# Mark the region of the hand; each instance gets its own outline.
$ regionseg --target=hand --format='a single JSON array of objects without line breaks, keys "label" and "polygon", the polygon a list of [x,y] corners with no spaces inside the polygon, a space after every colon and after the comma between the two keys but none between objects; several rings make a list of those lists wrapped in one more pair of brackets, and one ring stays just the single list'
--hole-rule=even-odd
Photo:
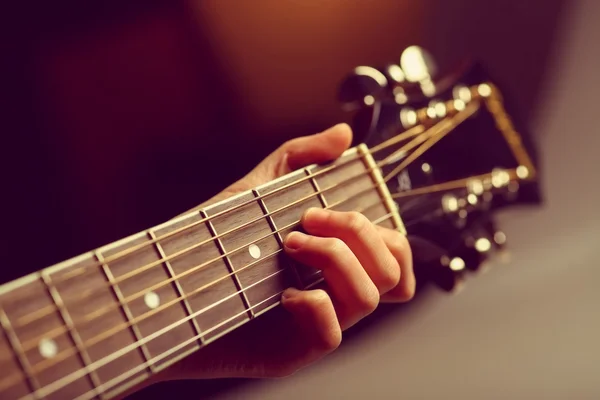
[{"label": "hand", "polygon": [[[408,241],[398,232],[376,226],[361,214],[317,209],[310,209],[305,213],[301,222],[306,233],[294,232],[290,234],[284,240],[285,250],[289,256],[306,265],[322,270],[326,285],[321,289],[301,291],[291,288],[282,294],[283,305],[220,339],[167,370],[159,379],[243,377],[276,377],[288,375],[316,361],[337,348],[342,340],[342,332],[375,310],[380,301],[403,302],[412,298],[415,288],[415,279],[412,269],[412,257]],[[318,134],[288,141],[270,155],[245,177],[202,206],[257,186],[304,166],[333,160],[341,155],[350,145],[353,134],[347,125],[341,124]]]}]

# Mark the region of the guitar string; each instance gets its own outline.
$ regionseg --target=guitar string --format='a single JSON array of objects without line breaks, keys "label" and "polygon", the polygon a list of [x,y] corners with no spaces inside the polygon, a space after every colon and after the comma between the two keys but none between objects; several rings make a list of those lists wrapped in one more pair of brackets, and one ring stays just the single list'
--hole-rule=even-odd
[{"label": "guitar string", "polygon": [[[148,367],[145,365],[139,365],[125,375],[127,376],[119,376],[101,385],[76,398],[75,400],[88,400],[93,398],[99,390],[104,390],[104,394],[108,390],[113,389],[128,378]],[[151,363],[154,365],[161,360],[199,339],[203,335],[198,335],[181,343],[170,350],[156,356],[144,364]],[[241,316],[247,313],[247,311],[242,311],[204,332],[204,335],[209,334]],[[283,290],[276,293],[252,306],[248,310],[256,308],[266,303],[271,300],[279,297],[286,290]],[[279,300],[262,310],[251,319],[247,319],[242,323],[244,324],[258,317],[278,305],[282,302]],[[225,330],[221,335],[216,335],[201,345],[196,351],[208,345],[230,332]],[[372,222],[376,225],[392,217],[393,213],[389,213]],[[321,277],[307,286],[307,289],[311,288],[324,281],[324,277]],[[268,277],[268,280],[278,274],[285,270],[280,270]],[[102,389],[105,385],[109,389]]]},{"label": "guitar string", "polygon": [[[124,301],[124,303],[128,304],[131,301],[138,297],[140,297],[134,295]],[[169,282],[165,282],[159,285],[162,286],[167,284],[171,282],[170,281]],[[143,291],[138,293],[142,294],[145,291],[153,289],[152,288],[150,289],[146,289]],[[205,264],[208,264],[215,261],[216,260],[212,260]],[[243,246],[239,248],[242,249],[246,247],[247,246]],[[229,253],[232,253],[240,249],[237,249]],[[29,350],[29,347],[34,347],[32,346],[27,346],[27,350]],[[227,277],[227,276],[219,280],[220,281],[221,281]],[[87,320],[89,321],[94,319],[95,318],[91,318]],[[270,234],[265,237],[272,236],[271,232]],[[286,229],[288,227],[285,227],[280,230]],[[263,238],[258,238],[257,241],[262,239]],[[369,190],[373,190],[372,186]],[[119,305],[118,305],[114,308],[118,308]],[[101,311],[100,315],[104,314]],[[368,174],[364,173],[363,176]],[[222,256],[218,259],[223,258]],[[192,271],[188,271],[188,274],[190,272]],[[161,310],[156,310],[157,312]],[[185,274],[182,275],[187,275],[187,273]],[[175,279],[177,278],[179,277],[175,277]],[[211,286],[210,284],[207,286]],[[228,275],[231,276],[232,274]],[[98,315],[94,316],[97,317]]]},{"label": "guitar string", "polygon": [[[239,273],[257,263],[265,259],[266,257],[262,259],[252,263],[238,270],[234,273],[229,274],[211,283],[200,288],[196,291],[187,295],[190,296],[197,293],[230,276],[235,275]],[[104,339],[102,338],[97,339],[93,338],[85,342],[84,346],[88,347]],[[152,315],[156,312],[162,311],[164,309],[175,303],[173,302],[165,305],[159,309],[153,310],[150,314]],[[268,237],[282,230],[288,229],[291,226],[295,224],[293,223],[265,236]],[[147,313],[135,318],[141,320],[150,316],[149,313]],[[362,192],[368,192],[373,189],[379,187],[379,184],[369,188],[369,189]],[[188,296],[184,296],[181,298],[176,299],[177,304]],[[332,205],[329,207],[334,207],[342,203],[343,201]],[[135,323],[140,322],[135,320],[130,322],[127,326],[131,325],[131,323]],[[129,303],[132,299],[127,299],[124,303]],[[208,261],[205,265],[215,261],[215,260]],[[107,334],[114,334],[110,330]],[[186,274],[194,271],[186,271],[185,276]],[[261,240],[264,238],[260,238],[255,241]],[[239,248],[246,248],[246,245]],[[374,205],[382,204],[378,202]],[[151,290],[152,289],[146,289],[143,291]],[[229,253],[237,251],[235,250]],[[222,257],[217,258],[221,259]],[[124,329],[124,327],[120,329]],[[202,265],[199,266],[202,267]]]},{"label": "guitar string", "polygon": [[[215,240],[242,229],[254,223],[262,220],[312,198],[328,191],[350,183],[355,180],[369,175],[376,169],[384,165],[387,160],[385,160],[356,175],[343,181],[312,193],[289,204],[283,206],[271,212],[266,213],[245,223],[218,234],[173,253],[166,257],[162,257],[154,261],[141,266],[116,278],[111,282],[111,286],[118,284],[151,268],[173,260]],[[55,312],[55,306],[49,305],[19,318],[14,324],[17,329]],[[54,281],[55,286],[59,284],[63,284],[67,279],[59,279]],[[84,295],[91,297],[97,292],[89,291]],[[415,135],[406,131],[402,135],[410,137]],[[188,229],[196,225],[197,220],[186,227]],[[108,258],[104,260],[103,264],[107,265],[109,263]],[[385,146],[379,146],[378,151],[385,149]],[[360,160],[360,158],[350,160],[352,162]],[[241,250],[243,247],[231,251],[233,252]],[[395,144],[398,140],[394,140],[391,144]],[[92,270],[97,265],[91,265]],[[255,197],[256,201],[260,197]],[[86,299],[83,296],[81,300]],[[150,243],[150,241],[144,243]]]},{"label": "guitar string", "polygon": [[[272,231],[244,245],[192,267],[183,272],[130,295],[123,299],[122,303],[111,303],[111,305],[104,307],[91,314],[86,315],[84,319],[77,321],[80,324],[86,324],[92,322],[106,313],[115,309],[120,309],[124,305],[128,306],[136,299],[149,292],[172,283],[189,275],[196,274],[204,268],[218,261],[223,260],[232,254],[241,250],[245,249],[250,245],[270,237],[274,237],[279,233],[288,229],[295,225],[300,221],[296,221]],[[41,338],[51,339],[61,334],[70,331],[63,324],[41,336],[33,338],[22,344],[25,351],[36,347]],[[382,184],[378,183],[360,191],[352,198],[346,198],[327,206],[331,208],[339,206],[362,195],[371,193]],[[266,256],[239,269],[234,273],[230,273],[208,284],[204,288],[209,287],[230,277],[263,260]],[[150,311],[148,317],[157,313],[173,303],[168,303]],[[373,205],[385,205],[381,202]],[[97,342],[92,338],[93,343],[88,345],[92,345]],[[133,323],[141,322],[134,319]],[[105,333],[105,336],[111,334],[111,332]],[[80,301],[79,297],[78,299],[69,301]]]},{"label": "guitar string", "polygon": [[[139,341],[135,342],[127,347],[116,351],[104,358],[74,372],[71,374],[83,371],[89,371],[85,374],[93,372],[107,363],[121,357],[122,355],[114,356],[119,353],[123,354],[142,346],[148,342],[172,330],[191,319],[197,317],[202,314],[232,298],[236,297],[246,292],[262,282],[272,278],[291,267],[286,267],[244,288],[233,293],[182,319],[150,335]],[[192,292],[175,300],[168,305],[181,304],[186,297],[190,297],[197,294],[208,286],[207,284],[205,287],[199,288]],[[54,362],[49,365],[51,366],[61,361],[68,356],[78,354],[72,351],[68,354],[64,355],[65,351],[60,353],[51,359]],[[33,373],[37,374],[48,368],[50,366],[42,366],[45,362],[43,361],[34,365],[33,366]],[[205,331],[199,335],[195,336],[195,339],[199,339],[226,323],[229,321],[225,321],[220,324]],[[254,265],[283,251],[283,249],[280,249],[272,253],[253,263]],[[381,201],[367,206],[358,212],[362,212],[371,208],[382,204]],[[384,220],[389,218],[393,215],[389,213],[373,222],[376,223],[380,223]],[[87,340],[86,342],[82,344],[85,351],[90,345]],[[235,273],[239,273],[253,265],[248,265],[243,268],[241,268]],[[251,308],[246,307],[244,312],[239,315],[249,312]],[[102,363],[94,369],[90,370],[91,367],[98,363]],[[20,375],[16,374],[19,381],[21,379]],[[78,376],[73,379],[79,379],[82,376]],[[120,326],[122,330],[127,327]],[[2,386],[6,385],[3,381]],[[295,222],[298,224],[299,220]],[[7,379],[10,379],[14,377],[14,376]],[[144,315],[138,316],[143,317]],[[58,355],[59,359],[56,358]],[[382,221],[377,220],[382,219]]]},{"label": "guitar string", "polygon": [[[253,200],[254,200],[254,199],[253,198]],[[262,219],[262,218],[261,217],[261,219]],[[245,246],[244,245],[244,247],[245,247]]]},{"label": "guitar string", "polygon": [[[154,337],[150,337],[146,338],[146,342],[147,341],[154,339]],[[407,224],[411,224],[412,226],[413,221],[407,221]],[[388,218],[392,215],[390,214],[388,214],[384,217]],[[205,308],[204,310],[200,310],[200,312],[198,313],[204,312],[207,310]],[[284,270],[280,270],[276,272],[277,274],[283,271]],[[205,332],[201,335],[206,335],[207,333],[208,332]],[[374,205],[380,205],[381,203],[380,204],[379,202]],[[249,288],[249,287],[245,289],[246,290],[250,289]],[[241,313],[242,314],[246,313],[245,312],[245,311]],[[282,251],[281,249],[276,252]],[[214,305],[213,306],[209,306],[209,308],[213,307]],[[181,323],[185,322],[186,321],[181,321]],[[142,368],[146,368],[144,365]],[[237,293],[233,294],[236,295]],[[238,271],[241,272],[241,271],[242,270]],[[127,352],[129,351],[128,349]],[[109,362],[111,361],[106,361]]]},{"label": "guitar string", "polygon": [[[277,213],[315,196],[312,192],[311,194],[271,212],[258,217],[243,224],[216,235],[192,246],[178,251],[164,258],[161,258],[118,277],[112,283],[117,284],[127,279],[152,267],[160,265],[167,261],[171,260],[205,244],[246,227],[251,224]],[[51,314],[56,311],[54,305],[49,305],[19,318],[14,324],[15,327],[21,327],[35,320]],[[199,221],[204,221],[205,217],[201,219],[167,234],[160,236],[162,238],[168,237],[174,232],[182,232],[195,226],[199,225]],[[381,144],[393,145],[398,141],[396,137],[410,137],[416,135],[410,131],[406,131],[401,134]],[[57,279],[53,280],[55,284],[62,284],[72,278],[77,277],[81,278],[80,270],[75,270],[78,275],[67,273],[68,278]],[[334,185],[323,189],[315,194],[317,195],[338,187],[338,185]],[[92,270],[102,264],[95,263],[85,268],[86,271],[94,272]],[[102,263],[107,264],[114,261],[115,254],[104,259]],[[360,160],[360,158],[354,158],[345,163],[336,164],[340,167],[347,164]],[[366,169],[365,174],[370,173],[380,166],[376,165]],[[302,179],[283,186],[284,187],[291,186],[304,182]],[[245,202],[242,204],[256,202],[262,198],[258,195],[249,202]],[[143,243],[145,245],[160,243],[153,240],[149,240]],[[379,145],[377,151],[385,149],[387,147]],[[351,177],[350,180],[361,178],[362,175]],[[217,218],[220,214],[216,213],[210,218]],[[266,194],[265,196],[276,192],[274,191]],[[88,293],[91,297],[94,293]],[[26,301],[26,299],[20,299],[20,301]],[[317,176],[316,172],[312,177]],[[340,182],[340,184],[345,184],[345,182]]]},{"label": "guitar string", "polygon": [[[139,372],[147,368],[150,364],[154,365],[158,362],[179,350],[197,341],[207,334],[212,332],[242,316],[251,310],[281,295],[284,291],[279,291],[271,296],[210,328],[201,334],[196,335],[189,339],[158,355],[123,374],[99,386],[76,398],[76,400],[83,400],[93,398],[99,390],[107,391]],[[108,363],[117,359],[122,356],[115,356],[116,352],[96,362],[86,368],[82,368],[65,377],[46,385],[30,395],[19,400],[34,400],[36,393],[45,391],[46,395],[54,392],[62,388],[75,380],[87,375],[95,371]],[[141,345],[154,339],[184,323],[202,313],[212,306],[210,306],[193,314],[143,339],[143,343],[138,345],[139,342],[134,343],[119,351],[125,354],[136,349]],[[224,332],[211,338],[198,347],[197,351],[230,332],[225,330]],[[278,301],[262,311],[253,318],[249,318],[242,323],[245,323],[267,312],[271,308],[279,305],[281,301]],[[393,213],[388,213],[372,223],[378,224],[392,217]],[[263,279],[264,280],[269,279],[284,271],[284,268]],[[311,287],[324,280],[323,278],[309,285]],[[262,280],[253,284],[252,286],[256,285],[262,282]],[[93,368],[89,373],[88,368]],[[106,385],[109,389],[103,389]],[[236,295],[236,292],[230,296]]]},{"label": "guitar string", "polygon": [[[355,161],[360,160],[364,155],[356,153],[347,159],[335,164],[325,167],[314,173],[309,174],[295,181],[277,188],[270,192],[260,195],[236,205],[196,221],[189,225],[182,227],[163,235],[156,237],[149,241],[127,248],[108,257],[102,262],[98,262],[89,266],[90,268],[99,267],[106,263],[114,262],[141,249],[154,244],[169,237],[173,236],[186,230],[231,212],[277,193],[314,178]],[[398,135],[408,137],[423,129],[422,125],[418,125]],[[69,279],[69,275],[65,274],[57,283],[63,282]],[[110,247],[110,244],[95,250],[99,251],[106,247]],[[384,149],[385,147],[378,146],[377,151]],[[375,154],[370,150],[368,154]]]}]

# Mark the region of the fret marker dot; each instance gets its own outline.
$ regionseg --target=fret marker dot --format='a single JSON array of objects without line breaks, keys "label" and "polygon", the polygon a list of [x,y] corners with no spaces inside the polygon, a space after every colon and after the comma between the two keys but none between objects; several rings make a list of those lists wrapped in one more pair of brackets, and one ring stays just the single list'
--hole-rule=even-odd
[{"label": "fret marker dot", "polygon": [[261,250],[260,249],[256,244],[251,244],[248,249],[251,256],[255,259],[256,259],[260,258],[261,254]]},{"label": "fret marker dot", "polygon": [[51,339],[48,339],[45,338],[41,339],[38,346],[40,354],[45,358],[50,358],[54,357],[57,353],[58,351],[58,347],[56,343],[56,342]]},{"label": "fret marker dot", "polygon": [[160,304],[160,298],[158,294],[154,292],[150,291],[151,292],[146,293],[144,297],[144,301],[147,306],[151,309],[153,309],[157,308]]}]

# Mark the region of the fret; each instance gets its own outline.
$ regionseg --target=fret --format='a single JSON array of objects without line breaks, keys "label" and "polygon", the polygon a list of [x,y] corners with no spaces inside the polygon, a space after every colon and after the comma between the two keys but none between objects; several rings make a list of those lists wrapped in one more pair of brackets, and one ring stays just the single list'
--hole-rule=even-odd
[{"label": "fret", "polygon": [[[273,222],[274,230],[281,230],[279,233],[281,238],[285,238],[291,231],[301,229],[299,222],[305,210],[312,207],[323,208],[324,200],[321,200],[314,178],[302,181],[269,195],[266,195],[282,187],[304,178],[310,173],[307,168],[292,173],[273,181],[258,187],[256,190],[259,195],[265,196],[262,200],[265,206],[265,210],[271,213],[270,217]],[[295,287],[302,288],[309,282],[311,282],[315,274],[320,274],[319,270],[299,264],[288,257],[287,256],[285,261],[292,269],[299,282]],[[305,199],[300,202],[299,199]]]},{"label": "fret", "polygon": [[97,392],[96,388],[101,384],[100,380],[95,371],[89,369],[89,365],[91,364],[91,360],[80,336],[75,327],[71,317],[63,302],[62,298],[53,284],[50,275],[45,271],[41,271],[40,275],[64,323],[68,330],[71,339],[79,354],[82,363],[88,375],[93,390],[95,394],[102,398],[101,393]]},{"label": "fret", "polygon": [[0,336],[0,369],[3,373],[0,379],[0,391],[8,398],[18,399],[27,395],[33,390],[39,387],[39,384],[33,375],[31,368],[17,337],[5,312],[0,307],[0,325],[3,329],[4,334]]},{"label": "fret", "polygon": [[[125,296],[121,290],[120,285],[115,283],[115,278],[109,265],[105,263],[103,253],[99,250],[94,252],[97,260],[102,264],[102,270],[111,287],[116,298],[120,305],[122,311],[125,316],[126,320],[136,342],[138,342],[142,339],[142,335],[137,324],[133,323],[134,316],[128,304],[125,300]],[[144,359],[150,373],[154,371],[153,366],[148,363],[150,356],[147,346],[144,344],[139,347]],[[123,259],[116,261],[120,265],[126,264]]]},{"label": "fret", "polygon": [[318,183],[312,173],[310,168],[304,168],[304,172],[308,175],[310,176],[310,181],[313,186],[314,190],[318,193],[318,197],[323,207],[324,208],[328,208],[328,204],[327,201],[324,196]]},{"label": "fret", "polygon": [[[174,271],[170,261],[166,261],[162,264],[165,266],[165,270],[172,281],[177,293],[178,297],[182,299],[182,303],[187,315],[190,316],[192,315],[192,310],[186,297],[184,292]],[[167,260],[167,255],[164,250],[154,231],[150,229],[148,232],[150,239],[155,241],[154,245],[161,258]],[[192,318],[190,321],[192,325],[195,334],[198,338],[200,347],[203,344],[202,339],[201,332],[196,320]]]},{"label": "fret", "polygon": [[[145,338],[162,329],[186,318],[188,314],[184,304],[181,300],[176,283],[172,278],[159,250],[160,243],[153,243],[147,232],[142,232],[124,243],[103,250],[104,256],[109,257],[134,246],[138,246],[145,243],[150,243],[134,253],[129,254],[107,263],[113,276],[113,287],[119,290],[124,311],[129,313],[128,319],[137,341],[141,341]],[[159,364],[150,361],[158,355],[178,344],[197,335],[193,324],[186,322],[175,327],[168,332],[151,340],[145,340],[140,347],[142,352],[151,371],[155,372],[162,368],[162,364],[171,360],[169,359],[162,360]],[[198,344],[192,344],[181,351],[187,352],[198,348]]]},{"label": "fret", "polygon": [[[180,254],[169,261],[188,303],[194,317],[195,322],[203,334],[201,339],[203,343],[218,335],[218,331],[203,333],[218,325],[232,315],[241,315],[222,328],[224,330],[248,320],[247,307],[242,296],[235,294],[240,290],[230,275],[231,271],[226,258],[222,258],[222,251],[207,222],[199,222],[205,217],[201,212],[195,212],[184,216],[154,229],[156,236],[161,237],[187,226],[190,227],[178,233],[160,240],[160,245],[167,257],[176,253]],[[181,252],[194,246],[190,251]]]},{"label": "fret", "polygon": [[[266,290],[263,289],[261,294],[263,302],[257,307],[262,307],[260,311],[263,314],[270,306],[279,302],[279,298],[276,298],[271,302],[263,301],[267,298],[273,297],[274,294],[279,293],[289,287],[290,282],[284,279],[283,282],[289,286],[279,288],[273,284],[272,279],[276,273],[281,274],[288,278],[290,274],[288,271],[289,270],[293,276],[295,283],[293,286],[298,287],[303,287],[304,284],[296,266],[291,259],[283,254],[279,259],[275,258],[269,259],[275,262],[279,261],[280,265],[278,265],[273,274],[264,278],[265,283],[261,282],[259,284],[267,285]],[[264,200],[260,197],[261,195],[258,190],[253,190],[253,193],[256,198],[259,205],[268,222],[271,229],[274,233],[280,249],[275,251],[279,251],[283,249],[284,238],[274,221],[273,217]],[[255,302],[253,306],[257,306]]]},{"label": "fret", "polygon": [[[47,272],[61,301],[72,322],[74,329],[81,340],[81,344],[89,358],[90,366],[109,355],[118,353],[125,347],[138,341],[129,327],[129,321],[122,307],[117,294],[111,282],[112,275],[105,265],[98,266],[98,260],[104,261],[103,255],[99,253],[95,255],[90,253],[79,259],[68,268],[51,269]],[[100,367],[94,371],[99,384],[95,387],[99,388],[106,382],[134,367],[145,365],[146,360],[139,350],[135,350],[120,355],[118,359]],[[147,370],[138,376],[148,376]],[[83,272],[74,274],[75,269]]]},{"label": "fret", "polygon": [[[295,285],[294,273],[291,269],[286,268],[285,255],[259,203],[256,199],[254,192],[248,191],[237,196],[232,199],[210,207],[205,210],[208,216],[213,215],[236,204],[245,203],[252,199],[256,200],[232,212],[214,217],[211,221],[216,234],[222,234],[221,241],[223,251],[230,252],[228,259],[242,290],[248,301],[247,306],[255,315],[272,306],[272,303],[261,302],[266,298],[284,288]],[[224,233],[236,229],[234,232]],[[271,279],[262,279],[266,277]]]},{"label": "fret", "polygon": [[[85,365],[62,317],[40,275],[36,274],[38,278],[10,292],[10,295],[3,303],[7,323],[11,324],[15,335],[17,345],[21,348],[23,361],[27,372],[31,377],[33,382],[33,389],[38,390],[42,397],[50,399],[72,398],[94,389],[94,385],[87,375],[81,377],[53,393],[44,393],[44,388],[60,379],[66,374],[84,369]],[[33,319],[26,317],[38,309],[51,309],[52,311]]]},{"label": "fret", "polygon": [[[231,255],[225,248],[222,240],[215,228],[211,219],[208,219],[206,223],[210,233],[215,238],[214,240],[227,267],[231,278],[234,282],[243,301],[246,310],[250,319],[254,318],[254,310],[250,306],[249,299],[242,286],[239,275],[236,274],[231,259]],[[204,218],[208,217],[205,211],[200,211],[200,213]],[[236,227],[231,227],[223,230],[225,232]],[[233,254],[233,248],[229,251]]]}]

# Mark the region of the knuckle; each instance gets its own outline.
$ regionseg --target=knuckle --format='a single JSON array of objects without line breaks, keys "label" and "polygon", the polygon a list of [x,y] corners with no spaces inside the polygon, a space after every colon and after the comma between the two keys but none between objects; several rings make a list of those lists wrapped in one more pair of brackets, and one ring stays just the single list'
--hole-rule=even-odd
[{"label": "knuckle", "polygon": [[350,230],[356,235],[360,235],[365,232],[366,228],[367,230],[370,222],[364,214],[354,211],[348,213],[348,226]]},{"label": "knuckle", "polygon": [[342,253],[347,251],[348,248],[344,241],[338,238],[325,238],[324,243],[327,251],[330,257],[335,259],[337,257]]},{"label": "knuckle", "polygon": [[404,301],[408,301],[412,299],[415,295],[416,291],[416,281],[413,277],[410,281],[405,287],[405,288],[402,293],[402,300]]},{"label": "knuckle", "polygon": [[369,313],[373,312],[378,307],[380,300],[380,295],[378,291],[374,285],[368,289],[364,291],[358,299],[359,305],[362,311]]},{"label": "knuckle", "polygon": [[391,290],[399,284],[401,277],[401,271],[398,262],[393,259],[389,262],[387,267],[381,276],[380,281],[381,290],[386,291]]},{"label": "knuckle", "polygon": [[342,337],[341,330],[332,328],[321,335],[320,342],[320,350],[325,353],[331,352],[335,350],[340,346],[342,341]]}]

